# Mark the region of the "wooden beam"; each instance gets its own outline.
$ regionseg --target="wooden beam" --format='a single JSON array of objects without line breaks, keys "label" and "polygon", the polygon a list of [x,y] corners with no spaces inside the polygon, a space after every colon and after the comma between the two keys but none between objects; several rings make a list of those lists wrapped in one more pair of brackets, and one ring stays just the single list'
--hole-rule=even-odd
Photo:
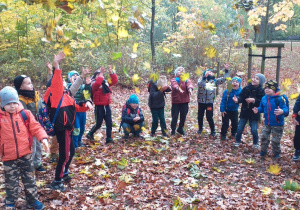
[{"label": "wooden beam", "polygon": [[281,60],[281,49],[283,48],[278,48],[278,52],[277,57],[278,55],[277,59],[277,63],[276,74],[276,80],[279,85],[280,68]]},{"label": "wooden beam", "polygon": [[268,48],[275,48],[284,47],[284,43],[245,43],[244,46],[246,48],[251,48],[252,45],[254,45],[259,48],[267,47]]},{"label": "wooden beam", "polygon": [[248,54],[248,81],[251,77],[252,63],[252,55],[251,57],[252,53],[252,49],[253,48],[249,47]]}]

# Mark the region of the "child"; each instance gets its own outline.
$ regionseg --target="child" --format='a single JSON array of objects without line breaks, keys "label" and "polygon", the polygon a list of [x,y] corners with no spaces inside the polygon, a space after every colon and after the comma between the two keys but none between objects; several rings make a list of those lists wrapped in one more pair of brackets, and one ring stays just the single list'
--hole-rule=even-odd
[{"label": "child", "polygon": [[262,86],[264,84],[265,80],[265,76],[262,74],[256,74],[252,79],[251,83],[247,86],[242,89],[242,91],[238,97],[234,96],[232,100],[236,103],[242,103],[239,122],[236,137],[236,141],[234,145],[235,147],[239,147],[240,143],[241,143],[241,139],[244,128],[248,120],[249,120],[249,124],[251,128],[251,132],[253,136],[253,147],[257,149],[259,148],[258,139],[258,123],[260,120],[260,115],[258,112],[257,114],[252,111],[253,108],[259,106],[261,99],[264,95],[264,90]]},{"label": "child", "polygon": [[[13,87],[5,86],[0,92],[1,105],[0,114],[0,131],[1,159],[3,163],[5,177],[6,199],[5,203],[7,207],[14,208],[19,194],[19,177],[21,176],[25,189],[25,192],[28,208],[42,209],[45,207],[42,203],[38,201],[37,194],[37,188],[33,177],[34,171],[31,155],[32,151],[31,145],[32,141],[31,136],[36,136],[36,140],[43,141],[47,153],[49,150],[47,140],[48,136],[44,130],[29,110],[25,110],[19,101],[17,92]],[[28,124],[25,124],[22,113],[25,113],[28,120]]]},{"label": "child", "polygon": [[[19,95],[19,99],[22,104],[24,108],[30,110],[33,115],[36,116],[42,102],[39,97],[39,92],[34,90],[33,85],[30,78],[25,75],[19,75],[21,76],[17,76],[14,80],[14,85]],[[46,171],[42,166],[42,157],[41,153],[42,149],[41,143],[37,140],[35,136],[33,137],[32,152],[33,165],[36,171],[44,172]]]},{"label": "child", "polygon": [[123,127],[124,133],[125,134],[123,138],[128,139],[130,133],[133,133],[134,137],[138,137],[142,138],[140,134],[144,125],[144,117],[142,111],[139,107],[139,101],[138,97],[134,94],[132,94],[129,98],[126,103],[126,108],[123,110],[122,115],[122,119],[121,126]]},{"label": "child", "polygon": [[205,110],[206,112],[206,118],[209,124],[211,131],[211,136],[214,137],[216,136],[215,127],[213,117],[213,104],[215,97],[215,86],[218,85],[222,84],[225,82],[225,78],[228,77],[228,69],[230,65],[229,64],[225,64],[225,72],[224,77],[217,79],[215,79],[214,74],[211,69],[204,71],[203,76],[202,78],[199,78],[198,83],[198,129],[199,129],[197,133],[201,135],[203,128],[203,121]]},{"label": "child", "polygon": [[155,136],[155,133],[158,126],[158,120],[160,120],[161,129],[162,133],[162,136],[167,137],[167,130],[164,113],[165,99],[165,92],[169,92],[171,91],[171,87],[170,87],[165,83],[167,82],[161,82],[166,80],[166,76],[161,76],[158,81],[153,82],[151,79],[150,84],[149,92],[150,92],[148,105],[149,105],[151,111],[152,117],[151,137]]},{"label": "child", "polygon": [[242,90],[241,87],[241,78],[237,77],[233,77],[231,81],[232,90],[229,93],[227,88],[223,94],[220,106],[220,110],[222,114],[222,121],[221,136],[221,140],[226,140],[226,137],[227,131],[229,127],[229,119],[231,122],[231,137],[235,137],[237,131],[238,121],[238,111],[239,105],[234,102],[232,98],[235,96],[239,96]]},{"label": "child", "polygon": [[293,110],[293,114],[292,116],[293,120],[293,124],[296,125],[294,139],[293,138],[294,144],[295,152],[292,160],[295,161],[299,161],[300,159],[300,124],[299,126],[300,118],[300,97],[299,95],[294,106]]},{"label": "child", "polygon": [[259,108],[255,107],[253,109],[253,113],[264,113],[265,118],[263,127],[261,135],[261,150],[260,154],[261,158],[266,156],[270,141],[270,135],[272,135],[272,146],[273,156],[275,159],[279,159],[281,154],[280,141],[283,134],[284,124],[284,117],[288,112],[288,108],[282,98],[279,94],[278,83],[275,81],[271,80],[265,83],[265,96],[261,100]]},{"label": "child", "polygon": [[69,91],[65,91],[63,85],[62,72],[59,67],[59,63],[65,58],[63,51],[57,55],[54,56],[53,65],[55,69],[53,77],[51,82],[51,86],[47,90],[44,97],[44,101],[47,102],[49,97],[51,106],[50,109],[50,120],[52,121],[58,107],[60,107],[54,126],[56,137],[59,144],[59,159],[56,168],[54,181],[50,185],[51,189],[65,191],[62,181],[68,182],[72,179],[68,174],[68,169],[73,157],[75,153],[75,148],[73,143],[71,134],[74,127],[74,123],[76,115],[76,111],[86,111],[90,108],[92,108],[92,104],[88,101],[77,104],[74,98],[72,98]]},{"label": "child", "polygon": [[[86,112],[76,112],[76,116],[75,121],[73,133],[72,132],[73,137],[72,137],[74,144],[75,148],[84,146],[83,145],[82,141],[82,137],[84,133],[86,121]],[[83,101],[88,100],[90,97],[92,89],[91,86],[91,81],[89,77],[88,77],[85,84],[81,84],[78,91],[77,92],[74,96],[75,99],[77,103]],[[80,76],[80,74],[76,71],[72,71],[68,73],[68,81],[71,82],[67,85],[69,89],[76,81]]]},{"label": "child", "polygon": [[95,105],[95,119],[96,123],[92,128],[87,135],[86,134],[87,139],[94,141],[94,134],[101,126],[104,118],[106,125],[106,144],[113,143],[114,143],[113,139],[112,138],[112,114],[110,106],[111,100],[111,95],[112,91],[110,87],[111,86],[115,85],[118,81],[118,77],[117,76],[113,71],[111,66],[109,66],[109,73],[110,77],[111,78],[106,81],[104,78],[105,68],[103,67],[100,68],[100,72],[98,69],[94,74],[93,79],[96,79],[95,80],[92,84],[92,90],[93,98],[92,98]]},{"label": "child", "polygon": [[185,135],[185,132],[183,128],[185,123],[186,117],[188,113],[188,104],[190,100],[190,94],[192,93],[193,87],[191,80],[187,79],[186,81],[182,81],[181,77],[185,70],[183,67],[177,67],[174,72],[175,76],[176,77],[171,80],[172,93],[171,94],[172,98],[172,102],[171,115],[172,115],[171,126],[172,132],[171,130],[171,135],[175,135],[175,133],[179,112],[180,114],[180,121],[179,126],[177,130],[177,132],[181,134],[181,135]]}]

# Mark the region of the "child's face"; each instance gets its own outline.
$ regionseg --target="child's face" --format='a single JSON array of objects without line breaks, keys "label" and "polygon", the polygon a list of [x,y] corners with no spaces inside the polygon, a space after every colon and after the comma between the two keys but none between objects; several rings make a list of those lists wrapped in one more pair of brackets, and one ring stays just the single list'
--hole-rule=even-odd
[{"label": "child's face", "polygon": [[255,86],[259,86],[260,81],[258,76],[254,76],[252,79],[252,85]]},{"label": "child's face", "polygon": [[12,114],[16,112],[18,108],[19,104],[14,102],[12,103],[10,103],[4,106],[4,110],[7,112]]},{"label": "child's face", "polygon": [[236,80],[232,80],[232,87],[235,91],[236,90],[239,88],[239,82]]},{"label": "child's face", "polygon": [[138,106],[138,104],[132,103],[128,105],[130,105],[133,109],[136,109]]},{"label": "child's face", "polygon": [[178,69],[176,76],[179,77],[185,72],[185,69],[183,68],[179,68],[181,69]]},{"label": "child's face", "polygon": [[275,93],[275,91],[270,88],[265,88],[265,94],[269,96],[273,96]]},{"label": "child's face", "polygon": [[73,84],[79,76],[80,75],[75,74],[74,73],[70,79],[72,85]]},{"label": "child's face", "polygon": [[33,90],[33,85],[30,78],[28,77],[24,79],[20,88],[22,90]]}]

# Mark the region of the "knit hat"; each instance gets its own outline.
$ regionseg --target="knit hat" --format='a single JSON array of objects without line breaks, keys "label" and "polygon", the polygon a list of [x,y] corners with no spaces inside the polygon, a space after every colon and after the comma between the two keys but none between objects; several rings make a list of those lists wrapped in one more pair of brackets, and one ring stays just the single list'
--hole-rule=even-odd
[{"label": "knit hat", "polygon": [[134,94],[133,94],[129,97],[128,102],[128,104],[139,104],[139,100],[137,96]]},{"label": "knit hat", "polygon": [[211,71],[212,73],[212,69],[208,69],[203,72],[203,77],[204,77],[207,71]]},{"label": "knit hat", "polygon": [[263,74],[257,73],[259,74],[255,74],[255,76],[259,77],[259,82],[260,80],[259,86],[263,86],[263,85],[265,82],[265,76]]},{"label": "knit hat", "polygon": [[71,77],[75,74],[77,74],[79,77],[80,75],[77,71],[73,70],[69,72],[68,75],[68,81],[71,82]]},{"label": "knit hat", "polygon": [[265,89],[268,88],[269,88],[276,92],[277,90],[278,92],[278,83],[277,82],[273,80],[270,80],[266,82],[265,85]]},{"label": "knit hat", "polygon": [[238,81],[240,88],[241,86],[242,79],[240,77],[236,76],[232,78],[231,82],[234,80]]},{"label": "knit hat", "polygon": [[14,80],[14,85],[17,90],[20,89],[20,88],[22,84],[24,79],[28,77],[29,76],[23,75],[19,75],[21,76],[17,76]]},{"label": "knit hat", "polygon": [[181,66],[180,66],[176,68],[174,72],[175,76],[176,77],[178,70],[182,68],[183,69],[185,68]]},{"label": "knit hat", "polygon": [[12,102],[18,103],[19,101],[18,94],[16,90],[15,88],[14,90],[14,88],[10,86],[7,86],[3,88],[0,92],[1,108],[2,108],[6,105],[10,103],[14,103]]},{"label": "knit hat", "polygon": [[96,77],[99,73],[100,75],[100,70],[96,70],[94,73],[94,74],[91,79],[93,80],[97,78]]}]

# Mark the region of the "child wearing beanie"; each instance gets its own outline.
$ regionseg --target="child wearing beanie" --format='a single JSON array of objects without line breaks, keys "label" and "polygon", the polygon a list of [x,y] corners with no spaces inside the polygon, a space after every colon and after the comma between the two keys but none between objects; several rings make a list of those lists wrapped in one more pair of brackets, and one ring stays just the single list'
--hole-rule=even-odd
[{"label": "child wearing beanie", "polygon": [[259,73],[255,75],[254,76],[251,81],[247,86],[243,88],[239,96],[237,96],[233,97],[233,101],[236,103],[242,103],[242,105],[240,115],[240,119],[238,125],[236,137],[236,141],[234,145],[235,147],[239,147],[239,146],[241,142],[242,134],[245,126],[248,121],[251,128],[251,132],[253,136],[253,147],[257,149],[259,148],[258,140],[258,123],[260,120],[260,114],[258,113],[254,113],[253,110],[254,107],[258,107],[260,104],[261,99],[264,95],[264,91],[263,87],[262,87],[265,82],[265,75]]},{"label": "child wearing beanie", "polygon": [[211,131],[211,136],[214,137],[216,136],[215,127],[213,117],[213,105],[215,97],[215,88],[216,86],[224,83],[225,82],[225,78],[228,77],[228,69],[230,65],[229,64],[225,64],[225,72],[224,77],[216,79],[215,78],[214,74],[211,69],[204,71],[203,76],[202,78],[199,78],[198,83],[198,129],[199,129],[197,133],[201,135],[203,128],[203,121],[205,110],[206,112],[206,117],[210,127]]},{"label": "child wearing beanie", "polygon": [[293,139],[295,151],[294,155],[292,159],[294,161],[299,161],[300,159],[300,123],[299,125],[300,119],[300,96],[298,96],[298,97],[295,104],[293,108],[293,114],[292,116],[293,120],[293,124],[296,126],[295,131],[294,137]]},{"label": "child wearing beanie", "polygon": [[[13,87],[5,86],[0,92],[1,107],[0,112],[0,143],[1,161],[3,162],[3,166],[5,179],[5,185],[6,195],[5,204],[7,208],[13,208],[14,210],[19,194],[19,183],[20,175],[24,186],[27,203],[27,208],[41,209],[46,208],[38,199],[37,189],[34,178],[34,170],[31,157],[32,149],[32,136],[35,136],[37,140],[44,143],[47,154],[49,151],[47,139],[48,137],[45,131],[37,121],[34,116],[29,110],[25,110],[19,100],[17,91]],[[17,85],[18,89],[21,87],[19,78]]]},{"label": "child wearing beanie", "polygon": [[188,106],[188,105],[190,101],[190,96],[192,92],[193,88],[193,86],[191,80],[187,79],[188,80],[183,81],[181,77],[185,70],[183,67],[177,67],[174,72],[175,76],[176,77],[171,80],[172,93],[171,94],[172,98],[172,102],[171,115],[172,115],[171,126],[172,132],[171,130],[171,135],[175,135],[176,126],[177,126],[178,115],[180,114],[180,120],[179,125],[176,131],[182,135],[185,135],[184,126],[189,107]]},{"label": "child wearing beanie", "polygon": [[227,88],[223,93],[223,94],[220,106],[220,110],[222,114],[222,121],[221,136],[221,140],[226,140],[226,137],[227,131],[229,127],[229,119],[231,122],[231,137],[235,137],[237,131],[238,121],[238,112],[239,104],[237,104],[233,101],[233,97],[235,96],[239,96],[242,90],[241,87],[241,78],[240,78],[236,76],[232,78],[231,83],[227,85],[232,88],[231,89],[231,90]]},{"label": "child wearing beanie", "polygon": [[282,137],[283,133],[284,125],[284,118],[288,112],[288,108],[279,93],[278,82],[271,80],[265,83],[265,96],[262,97],[259,107],[254,107],[253,110],[254,113],[264,113],[265,118],[263,127],[261,135],[261,148],[260,157],[266,157],[270,141],[270,136],[272,136],[272,144],[271,142],[273,155],[274,159],[279,159],[281,152],[280,141]]},{"label": "child wearing beanie", "polygon": [[126,107],[124,108],[122,112],[122,116],[121,125],[125,134],[123,138],[126,139],[128,138],[130,133],[132,133],[134,137],[138,137],[142,138],[140,134],[144,125],[144,117],[142,111],[139,107],[139,101],[138,97],[134,94],[132,94],[129,98],[126,103]]},{"label": "child wearing beanie", "polygon": [[87,135],[86,134],[87,139],[94,141],[94,133],[101,127],[103,120],[105,120],[106,126],[106,144],[110,143],[114,143],[113,139],[112,138],[112,114],[110,106],[111,100],[111,95],[112,91],[110,87],[116,84],[117,84],[118,80],[117,74],[113,72],[112,66],[109,66],[109,74],[110,78],[107,80],[104,79],[105,68],[101,66],[100,70],[97,70],[94,74],[92,78],[93,79],[92,86],[92,99],[95,105],[95,119],[96,123],[92,128]]}]

